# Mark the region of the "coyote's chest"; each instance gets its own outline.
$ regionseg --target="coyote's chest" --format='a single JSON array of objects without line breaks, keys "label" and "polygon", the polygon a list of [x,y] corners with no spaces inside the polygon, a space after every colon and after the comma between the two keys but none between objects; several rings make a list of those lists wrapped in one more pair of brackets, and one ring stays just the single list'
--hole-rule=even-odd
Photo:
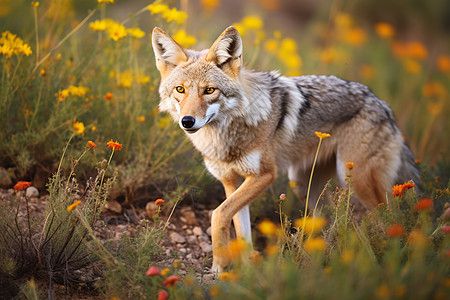
[{"label": "coyote's chest", "polygon": [[219,178],[226,176],[226,173],[231,172],[237,173],[241,175],[258,174],[260,170],[261,151],[253,149],[250,146],[253,137],[250,133],[244,130],[239,132],[214,130],[214,128],[209,128],[205,127],[196,134],[189,136],[195,146],[202,154],[205,160],[206,168],[215,176]]}]

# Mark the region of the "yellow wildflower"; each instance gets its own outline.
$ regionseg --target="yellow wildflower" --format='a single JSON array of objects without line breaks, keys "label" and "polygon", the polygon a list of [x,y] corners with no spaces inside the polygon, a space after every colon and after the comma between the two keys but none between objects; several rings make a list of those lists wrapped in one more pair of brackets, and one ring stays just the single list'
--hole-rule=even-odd
[{"label": "yellow wildflower", "polygon": [[242,24],[245,28],[253,30],[261,29],[263,26],[263,22],[261,18],[259,16],[255,15],[249,15],[251,16],[247,16],[242,19]]},{"label": "yellow wildflower", "polygon": [[99,4],[100,3],[114,3],[115,0],[97,0]]},{"label": "yellow wildflower", "polygon": [[73,127],[74,131],[78,134],[84,134],[85,128],[84,124],[81,122],[75,121],[73,125]]},{"label": "yellow wildflower", "polygon": [[107,26],[107,22],[104,20],[96,20],[96,21],[89,23],[89,26],[92,30],[97,31],[102,31],[106,30]]},{"label": "yellow wildflower", "polygon": [[412,74],[420,74],[422,70],[422,68],[421,64],[417,61],[413,59],[407,59],[403,62],[405,70]]},{"label": "yellow wildflower", "polygon": [[295,188],[297,186],[296,182],[292,181],[289,181],[289,185],[291,188]]},{"label": "yellow wildflower", "polygon": [[168,5],[157,3],[159,2],[155,2],[151,4],[146,8],[151,12],[152,16],[154,14],[160,14],[164,13],[164,12],[169,10],[169,9]]},{"label": "yellow wildflower", "polygon": [[395,31],[391,24],[384,22],[380,22],[375,25],[375,31],[380,37],[385,38],[390,38],[394,36],[395,35]]},{"label": "yellow wildflower", "polygon": [[145,122],[145,116],[142,115],[137,117],[137,122],[141,123],[144,122]]},{"label": "yellow wildflower", "polygon": [[68,90],[68,93],[73,96],[84,97],[89,90],[90,89],[81,85],[77,87],[78,86],[70,85],[67,90]]},{"label": "yellow wildflower", "polygon": [[305,217],[307,218],[302,218],[298,219],[294,222],[294,226],[299,228],[303,228],[304,232],[309,235],[319,232],[324,228],[327,223],[327,220],[323,217]]},{"label": "yellow wildflower", "polygon": [[173,9],[163,11],[162,13],[162,17],[168,22],[170,22],[174,21],[180,24],[183,24],[185,20],[186,20],[188,16],[185,12],[177,10],[176,8],[171,8]]},{"label": "yellow wildflower", "polygon": [[265,219],[265,220],[260,223],[259,222],[258,228],[261,233],[266,236],[271,236],[276,235],[276,234],[278,230],[277,226],[271,221],[269,219]]},{"label": "yellow wildflower", "polygon": [[76,208],[77,206],[81,204],[81,201],[79,200],[75,202],[67,207],[67,211],[69,211],[69,212]]},{"label": "yellow wildflower", "polygon": [[23,40],[16,35],[11,33],[10,31],[7,31],[3,32],[0,38],[0,54],[7,56],[9,58],[13,55],[19,56],[17,55],[22,54],[28,56],[33,53],[32,52],[30,46],[23,42]]},{"label": "yellow wildflower", "polygon": [[319,252],[324,251],[326,247],[326,243],[324,239],[322,238],[311,238],[306,241],[304,245],[305,250],[309,252]]},{"label": "yellow wildflower", "polygon": [[241,253],[246,250],[248,245],[246,241],[242,239],[236,239],[229,242],[229,254],[231,259],[236,259],[240,257]]},{"label": "yellow wildflower", "polygon": [[171,116],[164,116],[166,117],[159,118],[157,124],[158,122],[158,126],[160,129],[167,128],[165,127],[169,126],[171,118],[169,117]]},{"label": "yellow wildflower", "polygon": [[132,37],[140,39],[141,38],[145,36],[145,32],[141,30],[142,29],[135,27],[137,28],[131,28],[127,29],[127,33],[131,35]]},{"label": "yellow wildflower", "polygon": [[225,272],[221,274],[220,274],[218,278],[223,281],[236,281],[238,278],[238,274],[235,272]]},{"label": "yellow wildflower", "polygon": [[338,28],[345,28],[343,29],[350,28],[353,24],[353,19],[351,15],[345,13],[341,13],[337,15],[335,19],[335,23]]},{"label": "yellow wildflower", "polygon": [[57,94],[56,95],[58,99],[59,102],[61,102],[65,100],[69,95],[69,91],[66,89],[62,89],[64,90],[59,90]]},{"label": "yellow wildflower", "polygon": [[331,136],[329,133],[324,133],[316,131],[315,134],[321,139],[327,138]]},{"label": "yellow wildflower", "polygon": [[117,41],[127,35],[127,31],[125,27],[121,24],[116,22],[113,22],[108,28],[109,37],[115,41]]},{"label": "yellow wildflower", "polygon": [[119,77],[119,81],[118,85],[123,87],[127,87],[127,88],[131,87],[133,80],[133,76],[131,71],[129,70],[125,70],[124,72],[120,73]]},{"label": "yellow wildflower", "polygon": [[161,275],[164,276],[170,273],[170,269],[168,268],[164,268],[166,269],[161,270]]},{"label": "yellow wildflower", "polygon": [[197,42],[197,41],[194,36],[190,35],[189,35],[185,32],[186,31],[182,29],[178,31],[172,36],[174,40],[182,46],[188,48],[196,44]]},{"label": "yellow wildflower", "polygon": [[279,44],[277,40],[273,39],[268,39],[264,44],[264,48],[268,53],[275,54],[279,46]]},{"label": "yellow wildflower", "polygon": [[32,1],[31,4],[31,6],[35,7],[39,7],[39,3],[40,5],[39,1]]},{"label": "yellow wildflower", "polygon": [[232,25],[235,27],[241,36],[245,36],[246,32],[246,28],[244,27],[242,23],[233,23]]}]

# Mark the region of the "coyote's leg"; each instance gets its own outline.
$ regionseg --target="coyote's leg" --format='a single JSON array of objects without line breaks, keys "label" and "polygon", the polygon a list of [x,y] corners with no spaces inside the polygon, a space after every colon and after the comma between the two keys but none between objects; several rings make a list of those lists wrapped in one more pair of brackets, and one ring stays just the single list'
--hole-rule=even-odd
[{"label": "coyote's leg", "polygon": [[[213,249],[213,263],[212,270],[218,272],[223,272],[223,269],[230,264],[230,259],[227,254],[229,242],[229,230],[232,218],[246,206],[250,204],[276,177],[276,166],[271,171],[258,175],[251,175],[245,178],[245,180],[240,187],[227,198],[219,207],[215,209],[212,215],[211,226],[211,230]],[[241,218],[239,217],[239,222],[242,222]]]},{"label": "coyote's leg", "polygon": [[[233,222],[236,233],[236,237],[239,239],[243,238],[251,245],[252,241],[251,234],[251,228],[250,217],[249,206],[247,205],[238,212],[238,213],[233,216]],[[228,198],[236,191],[238,182],[238,176],[236,175],[232,179],[222,180],[221,181],[223,185],[225,190],[226,196]]]}]

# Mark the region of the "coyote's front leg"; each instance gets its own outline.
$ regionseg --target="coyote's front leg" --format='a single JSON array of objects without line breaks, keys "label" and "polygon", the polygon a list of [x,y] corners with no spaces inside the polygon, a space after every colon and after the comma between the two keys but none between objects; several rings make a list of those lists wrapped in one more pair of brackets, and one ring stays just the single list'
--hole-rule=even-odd
[{"label": "coyote's front leg", "polygon": [[229,242],[229,233],[232,217],[247,205],[249,205],[260,193],[266,189],[271,182],[275,179],[276,175],[275,167],[274,169],[259,175],[253,175],[247,176],[241,186],[226,199],[219,207],[215,209],[212,215],[211,226],[211,230],[213,250],[213,263],[212,270],[219,273],[223,272],[224,268],[230,264],[230,259],[227,254]]}]

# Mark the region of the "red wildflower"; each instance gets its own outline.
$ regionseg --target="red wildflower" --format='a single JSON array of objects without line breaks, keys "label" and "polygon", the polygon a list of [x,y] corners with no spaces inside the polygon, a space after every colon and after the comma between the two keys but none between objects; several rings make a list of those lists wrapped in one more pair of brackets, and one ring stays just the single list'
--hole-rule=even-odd
[{"label": "red wildflower", "polygon": [[152,268],[151,266],[147,272],[146,271],[146,276],[155,276],[160,275],[160,271],[158,267],[154,266],[152,266]]},{"label": "red wildflower", "polygon": [[160,205],[162,205],[165,201],[162,199],[157,199],[155,202],[155,204],[159,206]]},{"label": "red wildflower", "polygon": [[90,148],[88,149],[92,149],[96,147],[96,145],[93,141],[88,141],[87,144],[87,146]]},{"label": "red wildflower", "polygon": [[442,227],[442,229],[445,233],[449,234],[450,232],[450,225],[446,225]]},{"label": "red wildflower", "polygon": [[14,189],[17,191],[20,191],[25,189],[29,187],[30,185],[31,187],[31,182],[22,181],[18,181],[20,182],[17,182],[15,186],[14,185]]},{"label": "red wildflower", "polygon": [[393,225],[387,228],[386,232],[387,236],[392,238],[399,237],[403,236],[404,232],[404,230],[402,226],[397,224],[393,224]]},{"label": "red wildflower", "polygon": [[115,150],[120,150],[122,149],[122,145],[116,141],[117,142],[113,142],[112,138],[108,143],[107,142],[108,147],[113,148]]},{"label": "red wildflower", "polygon": [[433,200],[431,198],[427,197],[424,197],[416,204],[415,209],[419,211],[431,209],[433,206]]},{"label": "red wildflower", "polygon": [[166,279],[163,281],[163,285],[164,284],[166,288],[168,288],[175,285],[177,283],[175,282],[181,281],[181,278],[179,276],[175,275],[172,275],[170,276]]},{"label": "red wildflower", "polygon": [[167,300],[169,298],[169,294],[166,291],[162,290],[158,293],[158,300]]}]

